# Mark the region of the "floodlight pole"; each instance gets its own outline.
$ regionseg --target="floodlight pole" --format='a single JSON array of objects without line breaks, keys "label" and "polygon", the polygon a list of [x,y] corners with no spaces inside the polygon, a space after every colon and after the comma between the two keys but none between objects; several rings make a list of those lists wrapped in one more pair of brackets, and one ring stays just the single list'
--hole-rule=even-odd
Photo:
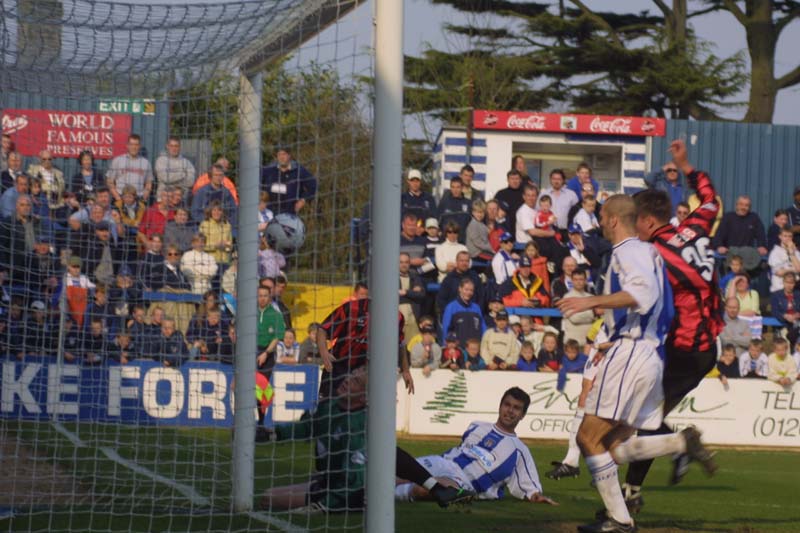
[{"label": "floodlight pole", "polygon": [[370,297],[369,344],[370,348],[367,452],[367,532],[372,533],[394,532],[394,492],[396,445],[395,432],[398,328],[399,230],[402,177],[403,81],[403,0],[375,0],[374,46],[375,52],[375,90],[373,148],[374,156],[371,203],[370,274]]},{"label": "floodlight pole", "polygon": [[257,270],[258,236],[257,222],[261,158],[262,94],[263,75],[259,72],[240,75],[239,127],[240,146],[239,166],[239,198],[237,288],[235,382],[233,464],[233,507],[236,512],[252,511],[254,496],[254,466],[256,422],[254,413],[256,408],[255,386],[257,323],[257,307],[256,288],[258,279]]}]

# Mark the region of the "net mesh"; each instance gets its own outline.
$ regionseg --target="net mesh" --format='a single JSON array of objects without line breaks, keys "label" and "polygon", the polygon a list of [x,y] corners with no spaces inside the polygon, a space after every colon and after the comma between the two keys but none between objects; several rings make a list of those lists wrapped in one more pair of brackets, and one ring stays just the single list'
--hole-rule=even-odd
[{"label": "net mesh", "polygon": [[[0,210],[0,353],[2,368],[0,423],[0,531],[281,531],[362,529],[364,413],[357,400],[318,403],[320,363],[313,327],[351,297],[353,282],[363,275],[364,250],[356,243],[353,220],[363,212],[370,193],[371,99],[363,80],[371,75],[370,13],[357,0],[227,1],[161,4],[54,0],[0,0],[0,70],[3,146]],[[259,308],[257,336],[259,373],[256,389],[260,427],[255,453],[254,512],[233,512],[233,363],[235,359],[239,189],[240,72],[263,72],[262,193],[266,193],[257,224],[261,236],[258,279],[244,280],[251,289],[270,287],[269,303]],[[349,437],[334,454],[320,454],[320,446],[341,446],[329,437],[344,427]],[[351,490],[325,490],[343,484]],[[339,512],[319,513],[324,506]]]}]

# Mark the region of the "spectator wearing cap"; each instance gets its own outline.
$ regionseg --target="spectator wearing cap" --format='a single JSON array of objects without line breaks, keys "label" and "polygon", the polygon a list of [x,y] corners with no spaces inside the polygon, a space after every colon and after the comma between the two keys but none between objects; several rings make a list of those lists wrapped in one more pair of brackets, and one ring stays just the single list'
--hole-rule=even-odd
[{"label": "spectator wearing cap", "polygon": [[29,355],[43,355],[48,356],[54,354],[57,348],[57,336],[55,339],[53,334],[57,335],[58,328],[53,322],[47,311],[47,307],[43,301],[36,300],[31,303],[25,329],[24,348],[24,352]]},{"label": "spectator wearing cap", "polygon": [[294,160],[288,146],[278,145],[275,150],[275,161],[262,169],[261,178],[261,188],[270,194],[270,203],[268,207],[276,214],[284,213],[299,214],[305,205],[315,197],[317,190],[317,179],[306,169]]},{"label": "spectator wearing cap", "polygon": [[435,200],[431,194],[422,190],[421,172],[416,169],[409,169],[407,177],[407,185],[408,189],[401,197],[401,214],[412,213],[416,215],[419,220],[425,220],[433,216],[437,213],[437,205]]},{"label": "spectator wearing cap", "polygon": [[[772,223],[767,230],[767,249],[772,250],[774,246],[780,243],[779,234],[781,230],[789,225],[789,215],[787,210],[783,209],[777,209],[774,214]],[[794,231],[793,236],[794,238]]]},{"label": "spectator wearing cap", "polygon": [[560,169],[555,169],[550,172],[549,179],[551,186],[550,188],[546,188],[541,191],[542,196],[546,195],[551,198],[552,206],[552,211],[556,218],[555,226],[562,230],[567,228],[570,209],[579,202],[577,194],[565,186],[566,182],[566,178],[564,172]]},{"label": "spectator wearing cap", "polygon": [[455,222],[448,222],[445,226],[445,240],[437,247],[435,255],[435,262],[438,272],[438,281],[441,282],[447,274],[455,269],[457,255],[462,252],[469,254],[467,247],[459,242],[459,237],[460,231]]},{"label": "spectator wearing cap", "polygon": [[491,294],[488,299],[487,305],[488,311],[484,314],[484,319],[487,328],[491,328],[495,327],[495,319],[498,313],[504,310],[502,299],[495,291],[491,291]]},{"label": "spectator wearing cap", "polygon": [[545,289],[543,281],[531,271],[531,259],[524,255],[520,258],[517,271],[499,287],[499,293],[506,307],[526,307],[530,308],[549,307],[550,299]]},{"label": "spectator wearing cap", "polygon": [[512,276],[517,269],[517,265],[513,255],[514,239],[512,235],[508,232],[503,232],[500,237],[500,248],[491,261],[495,284],[500,285]]},{"label": "spectator wearing cap", "polygon": [[191,291],[193,294],[202,295],[211,288],[211,281],[217,273],[219,268],[214,257],[205,251],[206,239],[202,233],[196,233],[192,239],[192,249],[182,254],[180,262],[180,268],[191,284]]},{"label": "spectator wearing cap", "polygon": [[399,309],[404,319],[404,329],[403,334],[405,339],[409,339],[418,333],[417,319],[421,314],[421,306],[424,302],[426,295],[425,286],[421,279],[415,272],[411,271],[410,262],[410,257],[404,253],[399,254]]},{"label": "spectator wearing cap", "polygon": [[438,368],[442,357],[442,348],[436,343],[435,334],[435,328],[431,325],[425,325],[420,330],[421,338],[420,342],[417,342],[410,351],[410,366],[413,368],[421,368],[425,376],[429,376],[432,370]]},{"label": "spectator wearing cap", "polygon": [[423,276],[426,281],[432,282],[437,280],[437,270],[435,264],[435,260],[436,250],[442,242],[438,220],[435,218],[431,217],[425,220],[425,235],[422,239],[425,245],[423,256],[425,261],[421,266],[417,267],[417,271]]},{"label": "spectator wearing cap", "polygon": [[444,310],[442,320],[442,330],[445,335],[452,333],[456,334],[462,347],[468,338],[481,338],[486,328],[482,315],[480,306],[474,302],[475,284],[472,279],[462,278],[458,286],[458,296],[447,304]]},{"label": "spectator wearing cap", "polygon": [[122,264],[118,270],[114,285],[109,290],[109,300],[116,315],[122,321],[126,320],[129,314],[130,307],[143,303],[143,295],[134,278],[132,270],[128,264]]},{"label": "spectator wearing cap", "polygon": [[28,287],[35,297],[44,301],[49,301],[58,286],[58,281],[57,274],[60,267],[57,263],[56,256],[51,252],[52,238],[46,234],[38,237],[34,247],[33,253],[28,254],[27,272],[28,280]]},{"label": "spectator wearing cap", "polygon": [[[588,310],[573,314],[567,318],[562,318],[561,324],[563,333],[563,342],[573,339],[580,344],[584,344],[588,332],[595,319],[595,313],[593,309]],[[572,285],[572,289],[565,294],[564,298],[585,298],[593,295],[587,289],[587,275],[584,270],[578,269],[571,273]]]},{"label": "spectator wearing cap", "polygon": [[507,225],[506,229],[514,236],[516,233],[516,221],[515,216],[518,210],[523,204],[523,188],[522,190],[523,179],[521,174],[517,169],[513,169],[507,172],[507,187],[499,191],[495,194],[495,198],[498,202],[499,207],[504,211],[508,220],[504,221]]},{"label": "spectator wearing cap", "polygon": [[460,177],[453,177],[450,181],[450,185],[449,194],[443,196],[438,205],[438,218],[441,226],[447,227],[451,223],[456,225],[459,230],[458,241],[462,243],[465,242],[466,234],[466,229],[471,217],[471,202],[463,194],[463,183]]},{"label": "spectator wearing cap", "polygon": [[455,264],[455,268],[442,280],[436,301],[439,309],[442,313],[448,304],[459,296],[461,282],[465,279],[469,279],[472,283],[473,289],[471,292],[470,302],[475,303],[479,309],[483,307],[485,296],[484,286],[478,274],[470,269],[470,261],[468,252],[464,250],[457,254]]},{"label": "spectator wearing cap", "polygon": [[649,173],[645,178],[645,182],[649,188],[665,192],[670,198],[672,208],[670,213],[675,214],[679,203],[686,202],[688,195],[687,188],[684,183],[684,179],[679,172],[679,170],[674,162],[670,161],[663,165],[661,169],[657,171]]},{"label": "spectator wearing cap", "polygon": [[485,331],[481,339],[480,355],[486,364],[487,369],[492,370],[511,370],[515,368],[519,355],[520,344],[517,339],[517,336],[509,326],[509,314],[504,310],[498,312],[495,318],[495,327]]},{"label": "spectator wearing cap", "polygon": [[[230,169],[230,163],[225,157],[221,157],[216,160],[214,164],[223,168],[225,174],[222,180],[223,185],[231,194],[237,206],[239,205],[238,193],[236,189],[236,185],[233,182],[227,175]],[[195,195],[203,187],[210,183],[209,171],[197,177],[192,189],[192,195]]]},{"label": "spectator wearing cap", "polygon": [[85,270],[96,284],[113,285],[117,267],[122,262],[122,249],[112,242],[110,224],[104,220],[100,220],[94,227],[94,236],[86,241],[80,254],[85,260]]},{"label": "spectator wearing cap", "polygon": [[489,241],[489,227],[485,224],[486,210],[486,203],[479,199],[475,199],[472,204],[472,218],[467,226],[466,237],[466,245],[471,257],[474,259],[485,262],[491,261],[495,253]]},{"label": "spectator wearing cap", "polygon": [[79,330],[83,330],[85,315],[88,304],[90,291],[95,289],[95,285],[86,275],[82,273],[82,262],[79,257],[74,255],[69,257],[67,264],[67,270],[62,287],[66,292],[66,301],[69,314]]}]

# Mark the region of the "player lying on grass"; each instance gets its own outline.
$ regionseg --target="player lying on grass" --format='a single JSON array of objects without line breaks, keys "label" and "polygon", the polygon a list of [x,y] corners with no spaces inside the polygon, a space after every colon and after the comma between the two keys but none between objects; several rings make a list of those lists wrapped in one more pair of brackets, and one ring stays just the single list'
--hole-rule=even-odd
[{"label": "player lying on grass", "polygon": [[[525,415],[530,403],[530,396],[519,387],[512,387],[505,392],[500,402],[498,419],[494,424],[480,421],[471,423],[462,437],[461,443],[441,455],[425,456],[417,459],[442,484],[475,491],[478,499],[492,500],[502,498],[506,488],[514,497],[531,502],[558,505],[553,500],[543,495],[535,463],[528,449],[515,434],[515,428]],[[431,492],[426,488],[403,478],[399,479],[395,491],[395,498],[399,501],[416,501],[433,499]]]},{"label": "player lying on grass", "polygon": [[[260,506],[267,510],[285,510],[308,506],[311,510],[328,512],[355,511],[362,510],[364,506],[364,490],[366,475],[366,405],[367,367],[362,367],[349,374],[340,384],[334,398],[320,403],[315,413],[307,413],[296,423],[275,426],[274,430],[267,430],[266,441],[296,440],[314,438],[316,451],[315,472],[310,480],[304,483],[269,488],[263,495]],[[471,499],[473,492],[440,484],[418,463],[406,452],[397,448],[397,474],[412,479],[429,487],[434,499],[443,507],[455,503]]]}]

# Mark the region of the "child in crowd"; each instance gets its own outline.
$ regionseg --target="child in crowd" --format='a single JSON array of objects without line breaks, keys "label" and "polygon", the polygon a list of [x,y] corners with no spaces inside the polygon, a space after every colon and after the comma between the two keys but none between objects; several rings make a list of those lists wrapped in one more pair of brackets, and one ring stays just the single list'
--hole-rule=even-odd
[{"label": "child in crowd", "polygon": [[97,365],[103,363],[103,357],[107,352],[106,335],[103,330],[103,320],[98,317],[91,319],[89,330],[83,341],[83,349],[84,363],[90,365]]},{"label": "child in crowd", "polygon": [[406,347],[410,354],[414,347],[414,346],[422,340],[422,335],[421,331],[424,327],[429,326],[435,330],[435,325],[433,317],[426,315],[422,315],[418,321],[418,325],[420,332],[408,339],[407,340]]},{"label": "child in crowd", "polygon": [[476,338],[471,338],[467,340],[464,356],[464,367],[469,370],[475,371],[482,370],[486,368],[485,362],[480,355],[480,340]]},{"label": "child in crowd", "polygon": [[[435,329],[432,324],[426,323],[420,329],[420,340],[410,349],[410,364],[412,368],[422,368],[424,376],[429,376],[432,371],[438,367],[442,357],[442,348],[436,343],[435,334]],[[452,344],[458,345],[457,340]]]},{"label": "child in crowd", "polygon": [[270,247],[266,235],[262,235],[260,239],[260,245],[258,255],[258,273],[260,278],[276,278],[280,275],[281,271],[286,265],[286,260],[284,255]]},{"label": "child in crowd", "polygon": [[597,233],[599,226],[598,220],[596,214],[596,208],[597,202],[595,196],[590,194],[583,198],[581,204],[581,208],[575,216],[573,223],[579,227],[584,234],[588,234],[591,232]]},{"label": "child in crowd", "polygon": [[738,255],[731,255],[729,262],[730,271],[719,279],[719,286],[723,293],[723,295],[726,291],[728,284],[735,276],[745,274],[742,257]]},{"label": "child in crowd", "polygon": [[534,223],[536,228],[549,231],[556,222],[556,217],[552,212],[552,200],[550,196],[545,194],[539,198],[539,204]]},{"label": "child in crowd", "polygon": [[557,335],[551,332],[546,332],[543,337],[541,350],[540,348],[537,358],[538,366],[538,371],[543,372],[558,372],[561,358],[561,354],[558,349],[557,339]]},{"label": "child in crowd", "polygon": [[768,379],[782,386],[787,387],[791,386],[797,379],[798,370],[794,360],[788,353],[789,349],[788,341],[780,337],[773,340],[773,348],[774,352],[768,357]]},{"label": "child in crowd", "polygon": [[519,343],[517,339],[517,335],[509,326],[509,316],[507,311],[503,310],[498,312],[495,318],[496,325],[494,328],[486,330],[481,340],[481,345],[480,352],[489,370],[511,370],[515,365],[519,356]]},{"label": "child in crowd", "polygon": [[488,301],[488,313],[484,317],[487,329],[496,327],[495,318],[498,312],[504,310],[504,307],[502,299],[497,292],[493,292]]},{"label": "child in crowd", "polygon": [[268,225],[274,217],[274,214],[267,206],[269,202],[269,193],[265,191],[262,191],[259,196],[258,213],[258,230],[260,234],[264,233]]},{"label": "child in crowd", "polygon": [[768,359],[765,353],[762,352],[762,339],[752,338],[749,344],[748,351],[743,353],[739,357],[739,369],[741,377],[746,378],[766,378],[768,371]]},{"label": "child in crowd", "polygon": [[278,341],[276,348],[276,361],[281,364],[289,364],[291,365],[300,363],[300,345],[296,340],[295,330],[291,328],[286,328],[283,339]]},{"label": "child in crowd", "polygon": [[552,326],[535,323],[531,317],[527,316],[522,316],[520,319],[520,328],[521,330],[518,336],[519,341],[522,342],[529,341],[533,346],[535,355],[540,350],[543,338],[545,333],[549,332],[558,336],[558,330]]},{"label": "child in crowd", "polygon": [[520,351],[520,355],[516,366],[517,370],[524,371],[536,372],[538,364],[536,358],[533,344],[529,341],[525,341],[521,343]]},{"label": "child in crowd", "polygon": [[446,341],[446,346],[441,355],[440,368],[445,368],[456,371],[464,367],[464,357],[459,345],[458,336],[454,331],[448,334]]},{"label": "child in crowd", "polygon": [[557,386],[558,390],[563,390],[567,380],[567,373],[582,373],[588,360],[587,355],[581,353],[580,345],[576,339],[568,339],[564,345],[564,354],[561,359],[561,363],[558,377]]},{"label": "child in crowd", "polygon": [[732,344],[726,344],[720,357],[716,364],[716,370],[719,372],[718,377],[727,391],[728,385],[728,379],[735,379],[741,377],[740,373],[739,362],[736,355],[736,347]]},{"label": "child in crowd", "polygon": [[305,364],[321,364],[322,362],[318,347],[316,340],[318,331],[320,324],[316,322],[312,322],[307,329],[307,337],[300,345],[300,361]]},{"label": "child in crowd", "polygon": [[124,365],[136,358],[133,350],[130,333],[126,331],[120,331],[116,336],[108,350],[108,355],[110,359]]}]

